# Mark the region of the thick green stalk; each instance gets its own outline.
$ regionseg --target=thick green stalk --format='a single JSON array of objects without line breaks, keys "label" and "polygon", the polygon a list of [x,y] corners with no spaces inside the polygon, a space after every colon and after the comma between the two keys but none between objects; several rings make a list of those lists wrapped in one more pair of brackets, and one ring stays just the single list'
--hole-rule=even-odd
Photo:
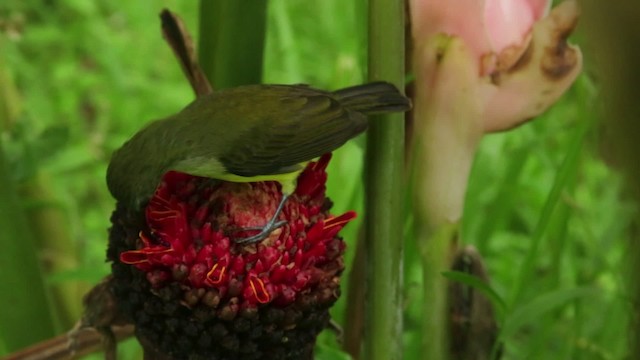
[{"label": "thick green stalk", "polygon": [[54,325],[51,315],[51,309],[38,259],[38,253],[32,233],[29,228],[26,217],[16,191],[16,187],[9,175],[8,165],[3,151],[0,136],[0,243],[2,247],[0,254],[0,266],[2,273],[2,281],[0,281],[0,302],[3,308],[0,312],[0,336],[3,340],[7,350],[12,351],[55,335]]},{"label": "thick green stalk", "polygon": [[[603,3],[595,0],[584,0],[583,4],[586,26],[581,27],[586,31],[586,38],[590,39],[594,54],[598,54],[598,77],[602,83],[602,94],[606,104],[606,110],[602,119],[605,131],[605,143],[609,149],[606,157],[626,175],[628,188],[635,198],[640,203],[640,162],[637,155],[640,150],[638,139],[640,132],[640,109],[637,105],[637,85],[640,80],[640,25],[637,20],[640,15],[640,9],[635,1],[630,0]],[[640,271],[640,234],[637,230],[640,225],[640,213],[636,212],[635,228],[629,229],[629,240],[625,243],[629,265],[627,280],[631,303],[629,317],[629,345],[628,354],[640,354],[640,283],[637,278]]]},{"label": "thick green stalk", "polygon": [[[43,170],[36,170],[27,181],[20,182],[19,196],[24,209],[31,235],[39,254],[38,260],[45,275],[72,269],[77,267],[77,259],[75,255],[73,239],[70,232],[69,223],[62,208],[56,204],[57,199],[50,185],[52,180]],[[80,316],[82,311],[81,296],[88,289],[86,285],[82,286],[76,282],[68,281],[49,286],[57,327],[70,328]],[[0,83],[4,83],[0,92],[0,122],[9,130],[19,117],[22,103],[16,87],[11,78],[6,74],[0,74]]]},{"label": "thick green stalk", "polygon": [[[78,261],[68,219],[55,194],[50,185],[52,181],[51,176],[43,171],[38,171],[30,180],[21,185],[21,194],[24,202],[31,204],[25,210],[30,228],[36,240],[36,245],[44,255],[40,260],[47,275],[72,270],[78,267]],[[64,281],[51,285],[52,302],[61,326],[66,329],[72,327],[82,313],[82,295],[89,290],[88,285],[82,285],[75,281]]]},{"label": "thick green stalk", "polygon": [[200,0],[200,18],[198,47],[200,63],[214,89],[222,89],[240,85],[261,83],[262,78],[262,69],[266,21],[267,0],[244,0],[240,1],[218,0]]},{"label": "thick green stalk", "polygon": [[[404,165],[404,114],[389,114],[372,121],[368,133],[367,145],[366,204],[366,233],[367,275],[366,282],[367,296],[365,304],[365,334],[363,359],[402,359],[402,304],[401,297],[403,233],[404,217],[403,213]],[[400,89],[404,88],[405,67],[404,54],[404,0],[370,0],[369,5],[369,45],[368,62],[369,80],[385,80],[393,83]]]},{"label": "thick green stalk", "polygon": [[421,352],[425,359],[444,360],[449,358],[449,352],[448,319],[447,314],[448,304],[447,281],[441,273],[450,269],[455,244],[458,234],[459,223],[443,223],[426,237],[424,229],[418,226],[416,239],[420,242],[422,260],[423,288],[424,307],[422,317],[422,327]]}]

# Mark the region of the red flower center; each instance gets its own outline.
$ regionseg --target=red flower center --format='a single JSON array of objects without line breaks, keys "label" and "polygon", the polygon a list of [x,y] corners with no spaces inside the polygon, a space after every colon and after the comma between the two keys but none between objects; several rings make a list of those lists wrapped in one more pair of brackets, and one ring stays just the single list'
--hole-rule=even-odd
[{"label": "red flower center", "polygon": [[246,228],[264,226],[273,215],[282,197],[280,186],[277,182],[233,183],[202,178],[176,172],[168,172],[146,208],[146,218],[150,233],[140,232],[138,249],[121,253],[120,261],[144,271],[153,287],[158,288],[172,282],[180,282],[186,289],[205,288],[218,292],[214,304],[226,301],[237,302],[246,308],[268,303],[284,306],[294,302],[298,294],[309,291],[327,276],[326,268],[341,260],[346,244],[336,234],[356,215],[353,211],[332,218],[325,207],[326,168],[331,157],[328,153],[316,162],[311,162],[299,176],[296,191],[287,201],[279,219],[288,223],[273,231],[269,237],[260,243],[251,245],[237,245],[231,239],[252,235]]}]

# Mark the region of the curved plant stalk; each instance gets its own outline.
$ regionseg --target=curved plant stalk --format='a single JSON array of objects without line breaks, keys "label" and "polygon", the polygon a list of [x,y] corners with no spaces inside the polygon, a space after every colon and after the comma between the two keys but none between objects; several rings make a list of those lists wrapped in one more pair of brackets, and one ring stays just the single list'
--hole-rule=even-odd
[{"label": "curved plant stalk", "polygon": [[[404,128],[404,114],[391,114],[372,121],[368,132],[367,147],[366,198],[365,202],[366,220],[366,270],[365,333],[363,359],[401,359],[402,321],[402,307],[401,296],[403,233],[404,218],[403,214]],[[371,0],[369,4],[369,47],[368,60],[369,80],[385,80],[393,83],[400,89],[404,89],[405,68],[404,29],[404,0]]]}]

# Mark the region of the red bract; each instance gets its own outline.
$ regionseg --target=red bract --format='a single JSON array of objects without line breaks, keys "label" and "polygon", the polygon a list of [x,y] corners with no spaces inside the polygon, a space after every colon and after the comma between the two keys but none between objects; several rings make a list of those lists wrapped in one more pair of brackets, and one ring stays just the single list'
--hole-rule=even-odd
[{"label": "red bract", "polygon": [[250,236],[254,231],[245,228],[264,226],[273,215],[282,197],[280,186],[277,182],[233,183],[202,178],[175,172],[168,172],[146,208],[146,219],[150,233],[140,232],[137,249],[120,253],[120,261],[134,266],[145,273],[148,280],[155,289],[176,281],[189,289],[205,288],[217,292],[216,303],[223,303],[235,297],[242,308],[268,303],[284,306],[293,303],[299,294],[312,289],[322,280],[325,272],[321,267],[339,259],[346,245],[336,235],[356,215],[352,211],[333,218],[326,210],[325,197],[326,168],[331,156],[326,154],[316,162],[311,162],[299,177],[296,191],[287,201],[279,219],[288,222],[262,242],[252,245],[236,245],[232,238]]}]

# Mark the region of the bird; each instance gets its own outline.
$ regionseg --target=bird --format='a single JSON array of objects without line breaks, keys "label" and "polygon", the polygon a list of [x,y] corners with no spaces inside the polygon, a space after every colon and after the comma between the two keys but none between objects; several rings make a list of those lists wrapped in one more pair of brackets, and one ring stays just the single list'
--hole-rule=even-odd
[{"label": "bird", "polygon": [[236,182],[276,181],[280,183],[283,195],[274,215],[257,235],[233,240],[238,244],[251,244],[263,241],[272,231],[286,223],[277,219],[285,203],[296,187],[297,177],[309,162],[340,147],[349,140],[368,129],[369,115],[409,111],[412,102],[391,83],[379,81],[349,87],[334,91],[325,91],[305,85],[273,85],[267,84],[247,85],[221,90],[199,97],[176,114],[149,123],[114,152],[109,163],[106,177],[108,189],[116,200],[136,209],[141,207],[150,199],[165,173],[175,171],[218,180]]}]

